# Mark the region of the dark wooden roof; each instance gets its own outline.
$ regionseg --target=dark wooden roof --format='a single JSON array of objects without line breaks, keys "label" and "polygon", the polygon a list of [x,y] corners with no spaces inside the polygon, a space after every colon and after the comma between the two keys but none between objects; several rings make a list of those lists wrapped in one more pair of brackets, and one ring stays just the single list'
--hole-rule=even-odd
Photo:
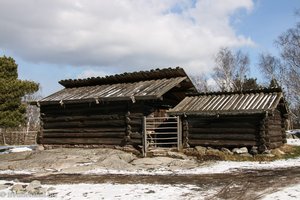
[{"label": "dark wooden roof", "polygon": [[201,94],[196,95],[187,97],[182,101],[174,108],[169,111],[169,114],[181,114],[204,115],[210,115],[223,114],[225,115],[242,114],[263,113],[267,111],[273,112],[281,103],[283,113],[284,112],[287,113],[288,109],[284,99],[282,90],[279,88],[275,88],[273,89],[265,89],[253,91],[239,92],[220,92]]},{"label": "dark wooden roof", "polygon": [[118,74],[109,76],[101,77],[93,77],[85,79],[74,79],[62,80],[58,82],[66,88],[79,87],[85,86],[104,85],[120,83],[130,83],[142,81],[153,80],[163,79],[167,78],[183,77],[187,77],[187,75],[183,69],[179,67],[175,68],[170,68],[158,69],[147,71],[143,71],[128,73]]},{"label": "dark wooden roof", "polygon": [[[118,75],[85,79],[68,80],[60,81],[66,88],[59,91],[39,101],[39,104],[73,103],[84,102],[114,101],[130,100],[131,101],[142,100],[159,99],[166,93],[174,88],[180,89],[180,93],[184,94],[189,91],[196,91],[194,86],[182,68],[173,69],[169,68],[167,69],[160,69],[130,73],[126,73]],[[186,96],[184,95],[181,99],[182,99]]]}]

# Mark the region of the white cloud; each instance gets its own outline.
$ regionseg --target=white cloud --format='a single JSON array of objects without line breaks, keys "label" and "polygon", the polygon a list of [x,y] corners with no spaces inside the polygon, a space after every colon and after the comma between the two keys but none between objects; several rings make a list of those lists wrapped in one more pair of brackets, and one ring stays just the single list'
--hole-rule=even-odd
[{"label": "white cloud", "polygon": [[89,69],[84,71],[80,74],[79,74],[77,78],[82,79],[92,77],[103,77],[107,75],[111,75],[107,73],[108,72],[97,70]]},{"label": "white cloud", "polygon": [[62,1],[58,0],[37,1],[33,0],[1,0],[0,5],[0,48],[12,52],[27,61],[37,63],[41,62],[62,65],[85,66],[114,67],[120,71],[150,69],[150,67],[183,66],[191,72],[202,72],[209,71],[212,67],[212,58],[219,48],[224,46],[237,47],[253,45],[253,41],[245,36],[236,34],[230,24],[230,17],[237,11],[241,9],[251,11],[253,4],[252,0],[167,0],[163,1],[159,0],[100,0],[66,0]]}]

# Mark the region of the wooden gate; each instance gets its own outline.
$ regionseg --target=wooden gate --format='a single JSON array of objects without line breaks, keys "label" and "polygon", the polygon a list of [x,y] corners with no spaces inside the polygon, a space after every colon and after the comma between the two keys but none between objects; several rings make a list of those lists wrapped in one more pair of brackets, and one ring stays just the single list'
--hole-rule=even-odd
[{"label": "wooden gate", "polygon": [[172,148],[176,147],[179,151],[181,149],[182,145],[182,137],[181,124],[179,116],[177,117],[144,117],[144,121],[143,123],[144,127],[143,134],[143,152],[144,156],[146,156],[148,151],[152,149],[161,148]]}]

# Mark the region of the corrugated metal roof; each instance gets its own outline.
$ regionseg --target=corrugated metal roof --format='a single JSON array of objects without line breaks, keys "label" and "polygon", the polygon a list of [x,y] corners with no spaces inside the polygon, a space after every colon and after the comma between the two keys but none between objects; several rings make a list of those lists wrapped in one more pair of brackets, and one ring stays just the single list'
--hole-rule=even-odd
[{"label": "corrugated metal roof", "polygon": [[174,87],[179,84],[183,81],[187,79],[187,77],[178,77],[176,78],[163,79],[157,80],[153,80],[143,81],[131,83],[121,83],[108,85],[104,85],[88,86],[80,87],[66,88],[43,99],[38,102],[42,103],[73,102],[92,101],[96,102],[95,101],[96,99],[100,101],[105,100],[113,101],[122,100],[132,100],[132,101],[144,99],[155,99],[159,98]]},{"label": "corrugated metal roof", "polygon": [[181,114],[185,113],[201,115],[220,114],[248,113],[259,113],[267,111],[274,110],[278,105],[283,96],[282,92],[270,92],[266,93],[262,92],[255,93],[229,93],[211,94],[187,97],[182,101],[174,108],[169,111],[170,114]]}]

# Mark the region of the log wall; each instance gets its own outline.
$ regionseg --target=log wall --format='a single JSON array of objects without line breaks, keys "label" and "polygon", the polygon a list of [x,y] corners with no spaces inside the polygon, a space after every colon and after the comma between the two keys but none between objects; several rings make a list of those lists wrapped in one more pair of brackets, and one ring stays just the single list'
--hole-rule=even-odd
[{"label": "log wall", "polygon": [[[191,146],[204,146],[227,147],[247,147],[258,146],[259,152],[263,152],[267,149],[271,149],[279,147],[286,143],[285,126],[285,119],[277,109],[273,113],[264,115],[251,115],[229,116],[211,117],[189,116],[182,118],[183,122],[183,141]],[[189,146],[186,143],[185,146]]]},{"label": "log wall", "polygon": [[285,119],[278,110],[276,110],[270,115],[269,115],[265,121],[265,126],[266,142],[266,146],[271,149],[279,147],[286,143],[285,124]]},{"label": "log wall", "polygon": [[45,105],[41,106],[41,125],[42,129],[39,137],[38,142],[42,144],[90,144],[113,145],[123,145],[127,143],[133,143],[138,145],[142,143],[142,119],[144,114],[151,112],[151,107],[143,105],[143,103],[117,102],[97,103],[55,105]]},{"label": "log wall", "polygon": [[262,116],[238,116],[204,117],[189,116],[184,120],[186,120],[185,124],[188,123],[188,125],[184,129],[188,130],[188,141],[190,146],[204,146],[227,147],[240,147],[244,146],[248,147],[257,145],[257,142],[259,138],[259,123]]}]

